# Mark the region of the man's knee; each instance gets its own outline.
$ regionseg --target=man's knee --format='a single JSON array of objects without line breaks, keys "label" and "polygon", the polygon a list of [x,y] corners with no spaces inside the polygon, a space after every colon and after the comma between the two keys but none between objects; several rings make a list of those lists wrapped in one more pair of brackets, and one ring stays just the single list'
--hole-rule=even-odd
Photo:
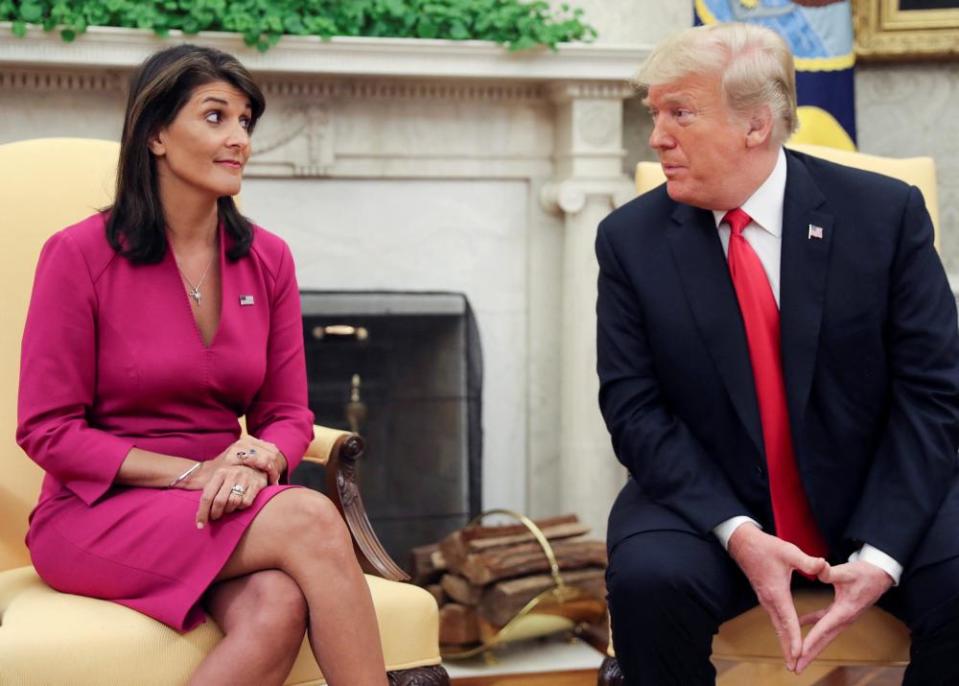
[{"label": "man's knee", "polygon": [[620,550],[610,560],[607,576],[607,587],[610,603],[613,607],[644,608],[648,611],[673,603],[676,597],[687,595],[697,586],[686,567],[646,546],[636,546],[629,550]]},{"label": "man's knee", "polygon": [[731,595],[742,590],[741,580],[737,579],[735,567],[718,543],[684,532],[663,531],[640,534],[626,539],[615,546],[610,557],[607,584],[611,605],[648,608],[669,607],[678,602],[692,601],[705,607],[715,608],[716,615],[722,615]]},{"label": "man's knee", "polygon": [[614,644],[627,683],[684,684],[705,684],[714,682],[715,673],[709,659],[713,634],[728,615],[749,605],[749,586],[717,542],[685,532],[663,531],[638,534],[619,542],[611,551],[607,580]]}]

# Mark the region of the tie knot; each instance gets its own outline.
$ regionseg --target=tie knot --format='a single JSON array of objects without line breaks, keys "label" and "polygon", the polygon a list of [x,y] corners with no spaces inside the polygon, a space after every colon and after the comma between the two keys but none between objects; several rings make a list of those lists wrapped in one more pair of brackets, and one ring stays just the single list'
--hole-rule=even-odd
[{"label": "tie knot", "polygon": [[727,212],[724,217],[723,221],[729,224],[733,235],[741,235],[744,229],[751,221],[751,217],[740,208],[736,208]]}]

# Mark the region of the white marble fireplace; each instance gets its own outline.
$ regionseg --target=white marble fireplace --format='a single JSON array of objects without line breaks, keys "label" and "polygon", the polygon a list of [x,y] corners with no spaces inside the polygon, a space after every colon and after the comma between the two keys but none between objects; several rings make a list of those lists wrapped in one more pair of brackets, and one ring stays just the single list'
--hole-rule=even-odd
[{"label": "white marble fireplace", "polygon": [[[611,208],[632,196],[632,185],[622,168],[622,100],[632,94],[627,82],[646,53],[642,48],[573,45],[514,56],[489,43],[374,39],[286,39],[263,55],[244,47],[236,36],[209,33],[193,39],[234,53],[254,72],[267,94],[268,109],[256,132],[242,198],[244,212],[291,243],[302,289],[461,291],[475,309],[484,359],[484,507],[506,507],[537,514],[576,511],[603,533],[607,511],[624,475],[613,457],[596,406],[594,331],[595,267],[592,244],[596,224]],[[37,30],[21,41],[0,23],[0,143],[34,137],[73,136],[118,139],[127,75],[148,53],[181,38],[159,39],[146,32],[94,28],[70,45]]]}]

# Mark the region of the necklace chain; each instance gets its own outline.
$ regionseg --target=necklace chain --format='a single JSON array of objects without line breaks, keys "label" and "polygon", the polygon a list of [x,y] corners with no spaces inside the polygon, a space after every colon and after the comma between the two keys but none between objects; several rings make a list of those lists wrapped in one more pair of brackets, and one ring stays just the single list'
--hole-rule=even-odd
[{"label": "necklace chain", "polygon": [[202,297],[200,289],[211,268],[217,253],[215,251],[206,268],[195,286],[190,280],[180,266],[179,260],[174,257],[177,268],[181,276],[188,286],[188,294],[195,302],[198,307],[200,306]]}]

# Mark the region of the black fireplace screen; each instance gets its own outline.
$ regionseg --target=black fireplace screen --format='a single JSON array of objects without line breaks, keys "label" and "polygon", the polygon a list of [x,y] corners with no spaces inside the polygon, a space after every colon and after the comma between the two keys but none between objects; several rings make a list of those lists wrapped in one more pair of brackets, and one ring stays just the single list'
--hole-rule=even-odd
[{"label": "black fireplace screen", "polygon": [[[361,491],[370,519],[385,548],[400,565],[409,569],[409,551],[414,546],[435,542],[480,512],[482,435],[481,423],[482,359],[476,322],[466,296],[458,293],[305,291],[301,293],[309,390],[309,403],[318,424],[357,431],[366,439],[367,450],[360,467]],[[292,481],[323,491],[323,467],[305,462],[292,474]]]}]

